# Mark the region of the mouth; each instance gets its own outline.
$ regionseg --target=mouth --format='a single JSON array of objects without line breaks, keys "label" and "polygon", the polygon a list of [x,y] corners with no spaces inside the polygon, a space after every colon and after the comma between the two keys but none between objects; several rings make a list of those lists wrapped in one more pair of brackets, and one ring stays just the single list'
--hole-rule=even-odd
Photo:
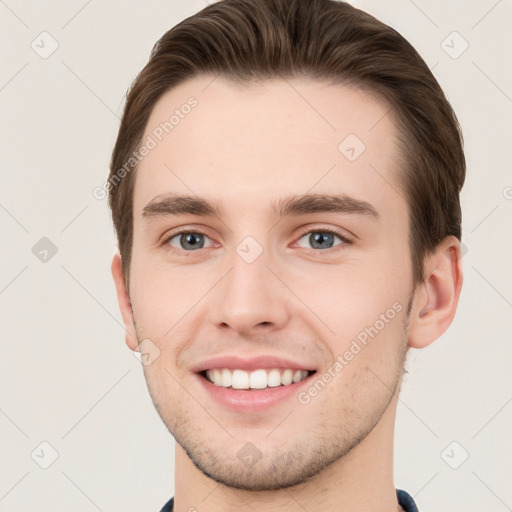
[{"label": "mouth", "polygon": [[256,391],[271,388],[286,387],[301,382],[316,372],[316,370],[310,370],[286,368],[262,368],[251,371],[247,371],[242,369],[219,368],[205,370],[198,373],[204,379],[218,387],[227,388],[234,390]]},{"label": "mouth", "polygon": [[307,386],[312,382],[312,375],[318,371],[307,364],[276,355],[268,354],[255,355],[223,354],[204,360],[191,368],[198,380],[201,388],[213,402],[220,405],[223,409],[238,413],[262,413],[287,403],[292,403],[301,389]]}]

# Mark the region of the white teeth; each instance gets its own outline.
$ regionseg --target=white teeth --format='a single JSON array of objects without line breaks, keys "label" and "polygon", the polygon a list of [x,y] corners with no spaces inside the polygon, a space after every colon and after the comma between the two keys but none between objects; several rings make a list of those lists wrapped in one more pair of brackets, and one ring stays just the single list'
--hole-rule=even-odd
[{"label": "white teeth", "polygon": [[267,380],[267,386],[270,387],[276,387],[281,385],[281,377],[280,373],[278,369],[273,369],[268,373]]},{"label": "white teeth", "polygon": [[226,387],[231,387],[234,389],[263,389],[267,387],[276,387],[293,383],[299,382],[308,376],[308,371],[304,370],[295,370],[290,369],[280,370],[276,368],[267,370],[265,369],[260,369],[249,372],[240,369],[232,370],[226,368],[220,369],[207,370],[206,375],[208,379],[217,386]]},{"label": "white teeth", "polygon": [[292,383],[293,381],[293,370],[289,369],[288,369],[284,371],[281,377],[281,384],[284,385],[288,385]]},{"label": "white teeth", "polygon": [[222,372],[221,385],[224,387],[230,387],[232,379],[231,378],[231,372],[227,369],[223,369]]},{"label": "white teeth", "polygon": [[265,369],[260,369],[250,373],[249,384],[250,388],[255,389],[263,389],[267,387],[267,375]]},{"label": "white teeth", "polygon": [[291,380],[295,383],[298,382],[303,379],[303,374],[301,370],[296,370],[293,375],[293,379]]},{"label": "white teeth", "polygon": [[249,376],[248,372],[241,370],[234,370],[232,375],[232,379],[231,386],[235,389],[249,389]]}]

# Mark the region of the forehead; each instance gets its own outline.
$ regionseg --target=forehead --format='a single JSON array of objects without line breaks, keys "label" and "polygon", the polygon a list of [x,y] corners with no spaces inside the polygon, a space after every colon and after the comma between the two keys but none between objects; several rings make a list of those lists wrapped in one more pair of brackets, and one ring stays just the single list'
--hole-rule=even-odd
[{"label": "forehead", "polygon": [[330,85],[318,81],[301,79],[272,81],[240,86],[221,77],[206,76],[192,79],[179,85],[162,96],[152,111],[142,141],[149,149],[138,165],[134,197],[134,216],[139,216],[145,205],[158,195],[170,192],[192,194],[225,202],[239,208],[260,207],[275,202],[282,195],[333,192],[357,196],[371,202],[404,202],[397,179],[400,152],[397,145],[396,130],[386,105],[368,93],[345,85]]}]

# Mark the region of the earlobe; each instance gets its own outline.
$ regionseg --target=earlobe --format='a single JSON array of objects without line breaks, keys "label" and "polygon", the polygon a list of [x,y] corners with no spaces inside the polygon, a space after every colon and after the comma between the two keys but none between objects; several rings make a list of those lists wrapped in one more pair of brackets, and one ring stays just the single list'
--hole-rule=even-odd
[{"label": "earlobe", "polygon": [[425,265],[427,278],[416,290],[411,316],[409,335],[409,346],[415,348],[422,348],[428,346],[445,332],[451,323],[455,314],[462,285],[463,278],[460,254],[460,243],[456,237],[449,236],[440,243],[434,254],[426,258]]},{"label": "earlobe", "polygon": [[122,260],[120,254],[116,253],[113,258],[111,268],[111,270],[116,289],[118,301],[126,333],[125,337],[126,343],[131,350],[136,350],[138,346],[138,342],[136,332],[132,308],[122,269]]}]

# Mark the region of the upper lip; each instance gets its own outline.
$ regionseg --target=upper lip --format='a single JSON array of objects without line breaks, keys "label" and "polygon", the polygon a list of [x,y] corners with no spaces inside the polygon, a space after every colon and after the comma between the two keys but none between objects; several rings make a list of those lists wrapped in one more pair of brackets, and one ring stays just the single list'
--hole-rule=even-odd
[{"label": "upper lip", "polygon": [[264,355],[249,357],[243,357],[235,355],[225,355],[210,358],[203,361],[192,368],[192,371],[199,373],[206,370],[226,368],[231,369],[239,369],[247,371],[251,371],[259,369],[274,368],[282,368],[289,369],[314,371],[311,366],[277,356],[268,355]]}]

